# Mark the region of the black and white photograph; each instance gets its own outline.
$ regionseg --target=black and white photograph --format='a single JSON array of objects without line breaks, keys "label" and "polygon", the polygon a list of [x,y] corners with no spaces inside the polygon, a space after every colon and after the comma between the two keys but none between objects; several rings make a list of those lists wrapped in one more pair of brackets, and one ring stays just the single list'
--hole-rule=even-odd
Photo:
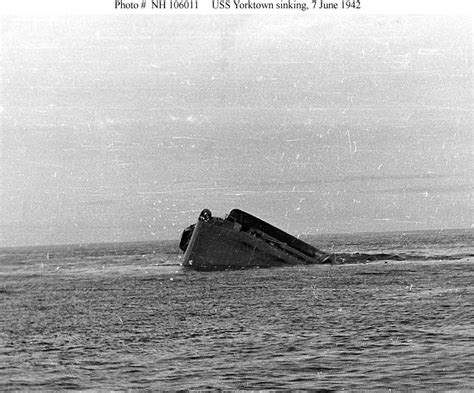
[{"label": "black and white photograph", "polygon": [[343,391],[474,391],[474,346],[473,111],[473,44],[472,15],[465,7],[449,12],[438,3],[438,11],[419,8],[380,12],[367,0],[135,0],[112,0],[82,12],[79,3],[65,2],[57,9],[22,10],[19,4],[1,13],[0,136],[0,391],[189,391]]}]

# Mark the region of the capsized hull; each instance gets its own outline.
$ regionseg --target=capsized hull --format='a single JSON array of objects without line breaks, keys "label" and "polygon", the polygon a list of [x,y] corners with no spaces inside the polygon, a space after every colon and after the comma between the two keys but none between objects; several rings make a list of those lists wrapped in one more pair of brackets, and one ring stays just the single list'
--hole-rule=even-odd
[{"label": "capsized hull", "polygon": [[[303,242],[298,239],[297,249],[293,248],[295,242],[293,237],[265,223],[268,226],[262,226],[262,221],[255,218],[255,225],[247,225],[249,220],[240,221],[229,219],[234,211],[225,220],[212,218],[205,220],[199,219],[192,231],[184,256],[183,266],[198,270],[215,270],[238,269],[261,267],[260,268],[288,265],[326,263],[328,255]],[[254,228],[255,227],[267,229],[270,234]],[[247,218],[252,216],[242,212]]]}]

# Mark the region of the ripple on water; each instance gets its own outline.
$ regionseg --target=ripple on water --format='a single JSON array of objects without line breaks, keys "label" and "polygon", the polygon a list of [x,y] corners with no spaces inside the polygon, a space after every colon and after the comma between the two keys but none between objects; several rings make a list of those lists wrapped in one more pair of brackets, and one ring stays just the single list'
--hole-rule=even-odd
[{"label": "ripple on water", "polygon": [[[107,263],[96,249],[90,252],[91,260],[68,261],[63,266],[57,257],[46,274],[14,264],[2,271],[0,337],[0,389],[187,389],[195,388],[274,389],[419,389],[453,390],[474,388],[473,369],[474,272],[469,261],[433,262],[413,261],[337,266],[308,266],[228,272],[201,273],[184,270],[174,265],[161,265],[151,258],[139,258],[140,248],[133,248],[134,259],[128,262],[124,255],[116,255],[114,263]],[[36,269],[38,260],[31,265]]]}]

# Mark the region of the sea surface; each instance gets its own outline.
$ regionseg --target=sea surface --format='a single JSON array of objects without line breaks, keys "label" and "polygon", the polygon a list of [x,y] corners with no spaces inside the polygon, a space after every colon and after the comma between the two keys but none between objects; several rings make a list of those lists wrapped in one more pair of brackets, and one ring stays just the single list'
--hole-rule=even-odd
[{"label": "sea surface", "polygon": [[[216,272],[195,272],[183,268],[176,241],[14,248],[0,250],[0,390],[129,389],[325,389],[472,390],[474,384],[474,230],[451,230],[422,232],[330,235],[306,238],[315,246],[336,253],[358,253],[379,255],[370,262],[339,265],[318,265]],[[384,254],[397,255],[399,259],[385,258]]]}]

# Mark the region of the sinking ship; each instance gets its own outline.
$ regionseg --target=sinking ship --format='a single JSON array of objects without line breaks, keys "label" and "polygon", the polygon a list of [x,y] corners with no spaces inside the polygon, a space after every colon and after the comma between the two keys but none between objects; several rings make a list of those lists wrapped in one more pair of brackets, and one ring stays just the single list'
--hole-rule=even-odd
[{"label": "sinking ship", "polygon": [[224,219],[212,216],[210,210],[204,209],[200,214],[196,224],[191,225],[184,230],[180,242],[180,247],[184,254],[183,266],[197,270],[222,270],[233,269],[262,268],[289,265],[332,263],[330,255],[254,216],[239,209],[233,209]]}]

